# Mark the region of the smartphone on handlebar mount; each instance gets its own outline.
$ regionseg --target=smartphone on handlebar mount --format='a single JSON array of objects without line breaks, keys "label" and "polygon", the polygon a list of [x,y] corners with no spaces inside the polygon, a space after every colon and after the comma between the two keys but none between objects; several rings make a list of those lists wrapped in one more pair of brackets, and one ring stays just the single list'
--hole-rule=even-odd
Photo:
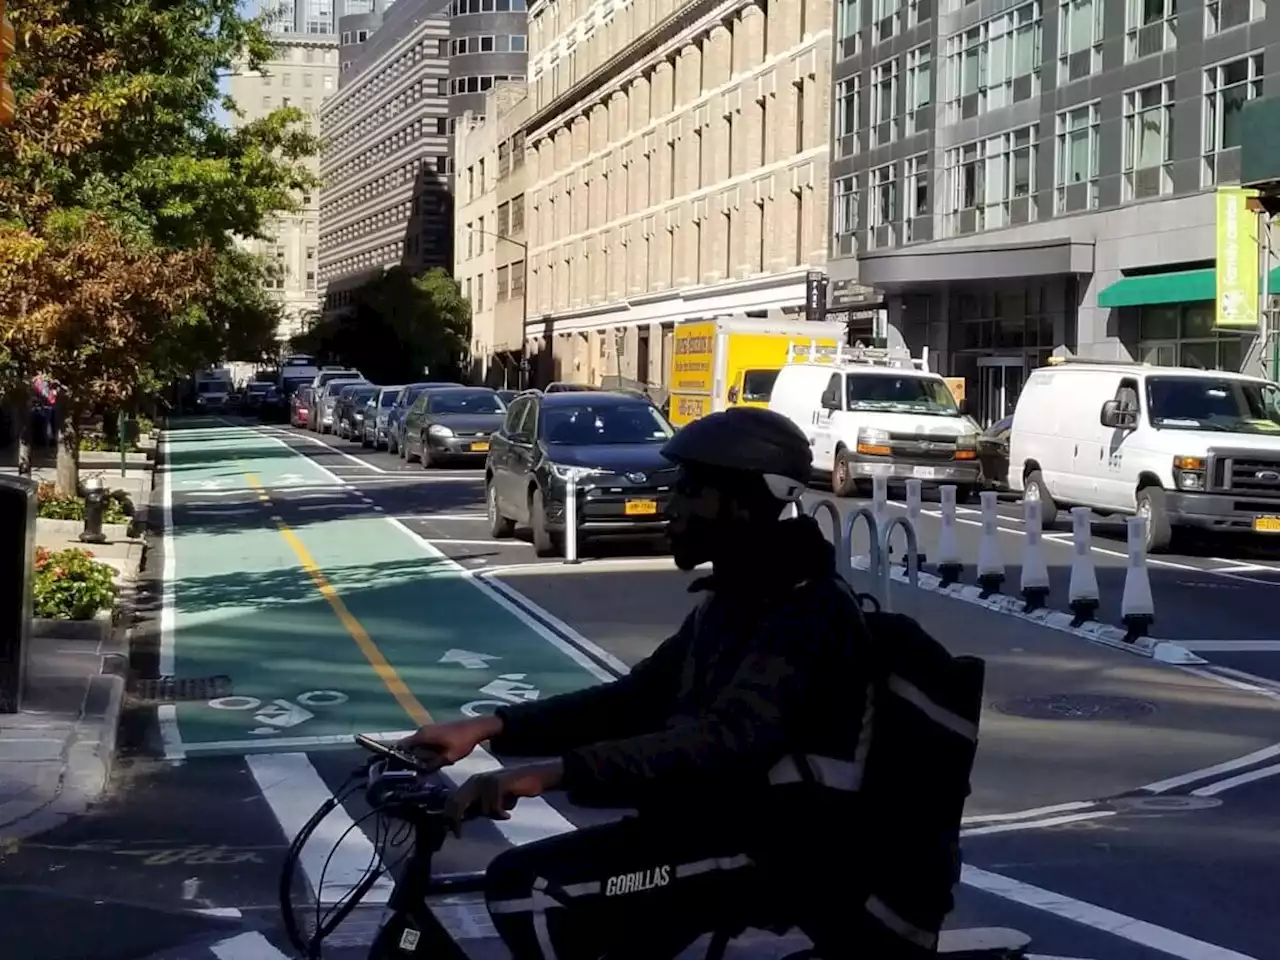
[{"label": "smartphone on handlebar mount", "polygon": [[433,755],[429,758],[417,755],[396,745],[382,743],[362,734],[356,734],[353,738],[356,744],[367,751],[388,760],[393,760],[409,768],[425,773],[436,772],[443,764],[439,757]]}]

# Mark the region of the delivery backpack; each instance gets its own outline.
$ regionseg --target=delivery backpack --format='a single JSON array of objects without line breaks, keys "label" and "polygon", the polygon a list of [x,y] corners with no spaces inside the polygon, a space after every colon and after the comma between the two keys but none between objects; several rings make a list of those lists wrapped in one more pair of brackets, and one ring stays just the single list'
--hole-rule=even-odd
[{"label": "delivery backpack", "polygon": [[865,903],[868,925],[882,929],[896,959],[935,955],[940,927],[953,905],[953,890],[960,877],[959,832],[976,752],[986,667],[980,658],[952,655],[911,617],[882,611],[874,596],[857,594],[871,639],[872,675],[857,747],[862,774],[859,817],[866,828],[857,843],[864,852],[870,895]]}]

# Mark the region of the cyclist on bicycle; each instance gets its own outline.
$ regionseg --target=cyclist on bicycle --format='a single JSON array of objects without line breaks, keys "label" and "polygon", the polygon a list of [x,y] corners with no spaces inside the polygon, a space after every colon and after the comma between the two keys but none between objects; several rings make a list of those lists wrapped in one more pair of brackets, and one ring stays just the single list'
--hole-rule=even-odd
[{"label": "cyclist on bicycle", "polygon": [[486,739],[498,754],[556,758],[507,768],[467,779],[452,798],[454,828],[468,812],[503,819],[515,800],[562,788],[575,805],[635,809],[637,815],[502,852],[490,863],[486,897],[496,927],[516,958],[668,958],[712,930],[785,921],[801,928],[827,956],[847,955],[851,931],[850,907],[868,900],[849,823],[860,782],[860,728],[868,689],[867,630],[858,602],[836,571],[834,551],[813,518],[781,519],[785,506],[798,500],[811,473],[808,439],[788,419],[767,410],[743,407],[709,415],[682,428],[663,450],[680,467],[670,508],[670,537],[676,565],[686,572],[709,560],[713,571],[690,587],[707,595],[670,639],[618,681],[497,711],[493,716],[425,726],[407,740],[458,762]]}]

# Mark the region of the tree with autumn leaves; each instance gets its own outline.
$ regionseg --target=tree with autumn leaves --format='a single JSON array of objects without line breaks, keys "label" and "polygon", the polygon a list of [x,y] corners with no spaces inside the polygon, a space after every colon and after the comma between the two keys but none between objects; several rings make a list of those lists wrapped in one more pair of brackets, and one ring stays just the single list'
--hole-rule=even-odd
[{"label": "tree with autumn leaves", "polygon": [[9,72],[18,103],[16,122],[0,132],[0,391],[25,411],[32,378],[41,374],[57,382],[67,434],[60,439],[59,485],[68,493],[75,487],[78,414],[126,403],[192,370],[237,354],[251,360],[273,345],[277,307],[262,291],[261,279],[270,267],[237,246],[235,238],[259,238],[274,215],[296,208],[296,196],[318,186],[303,162],[319,148],[301,111],[287,108],[231,131],[218,122],[214,108],[236,109],[219,90],[219,80],[232,70],[267,61],[273,50],[260,22],[240,16],[237,0],[9,0],[6,11],[19,39]]}]

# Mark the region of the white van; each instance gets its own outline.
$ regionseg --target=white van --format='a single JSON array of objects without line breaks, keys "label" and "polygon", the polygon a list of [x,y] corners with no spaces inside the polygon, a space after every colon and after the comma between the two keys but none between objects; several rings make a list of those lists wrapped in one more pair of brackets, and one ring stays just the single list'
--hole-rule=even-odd
[{"label": "white van", "polygon": [[960,502],[970,500],[980,481],[976,450],[978,424],[961,412],[944,378],[928,370],[927,356],[917,360],[883,351],[854,348],[823,356],[794,350],[774,383],[768,408],[787,417],[805,432],[813,449],[813,472],[829,476],[836,496],[868,495],[874,475],[886,476],[891,482],[917,478],[928,484],[955,484]]},{"label": "white van", "polygon": [[1275,383],[1236,373],[1185,368],[1055,358],[1029,376],[1017,401],[1010,437],[1009,487],[1043,503],[1042,518],[1047,528],[1061,509],[1085,505],[1100,514],[1140,515],[1147,519],[1147,547],[1153,551],[1167,548],[1177,527],[1280,534],[1280,390]]}]

